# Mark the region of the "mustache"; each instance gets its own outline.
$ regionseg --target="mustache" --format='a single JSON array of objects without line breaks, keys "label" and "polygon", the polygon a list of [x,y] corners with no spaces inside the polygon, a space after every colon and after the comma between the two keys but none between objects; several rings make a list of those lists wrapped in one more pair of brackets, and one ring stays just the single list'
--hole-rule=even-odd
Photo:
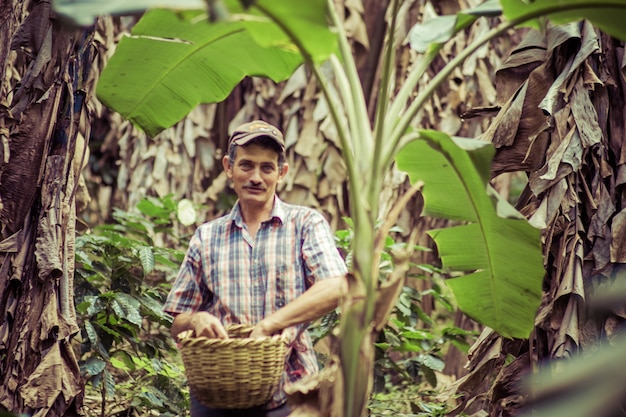
[{"label": "mustache", "polygon": [[266,188],[259,184],[260,185],[249,183],[243,185],[243,188],[245,189],[262,190],[266,190],[264,189]]}]

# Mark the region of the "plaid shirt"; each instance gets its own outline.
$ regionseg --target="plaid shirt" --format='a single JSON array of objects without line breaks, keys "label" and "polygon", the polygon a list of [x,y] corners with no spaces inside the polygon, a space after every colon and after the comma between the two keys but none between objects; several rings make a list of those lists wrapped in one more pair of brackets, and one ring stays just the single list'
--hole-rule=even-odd
[{"label": "plaid shirt", "polygon": [[[218,317],[224,325],[236,323],[255,324],[268,315],[294,300],[317,281],[347,274],[347,268],[336,247],[330,227],[322,215],[313,209],[288,204],[275,197],[275,203],[269,219],[261,224],[255,238],[251,237],[243,221],[238,202],[229,214],[201,225],[192,238],[184,261],[164,306],[164,310],[173,314],[206,311]],[[292,342],[285,369],[279,388],[267,408],[271,409],[285,402],[284,386],[318,370],[317,360],[308,332],[301,332],[295,341],[296,336],[307,324],[286,329]]]}]

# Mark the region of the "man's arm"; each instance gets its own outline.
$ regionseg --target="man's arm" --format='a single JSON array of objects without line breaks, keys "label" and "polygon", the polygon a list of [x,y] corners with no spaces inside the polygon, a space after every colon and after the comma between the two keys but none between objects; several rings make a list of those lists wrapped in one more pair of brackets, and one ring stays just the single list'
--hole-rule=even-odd
[{"label": "man's arm", "polygon": [[321,317],[332,310],[337,307],[340,300],[347,291],[347,282],[345,276],[326,279],[317,282],[306,291],[293,301],[266,317],[257,324],[251,333],[251,337],[261,337],[279,333],[284,329],[291,326],[312,321]]},{"label": "man's arm", "polygon": [[222,338],[227,339],[228,335],[224,327],[221,323],[218,318],[207,312],[201,311],[202,312],[188,313],[180,313],[176,315],[172,324],[170,331],[173,338],[176,339],[177,335],[182,332],[188,330],[194,330],[196,337]]}]

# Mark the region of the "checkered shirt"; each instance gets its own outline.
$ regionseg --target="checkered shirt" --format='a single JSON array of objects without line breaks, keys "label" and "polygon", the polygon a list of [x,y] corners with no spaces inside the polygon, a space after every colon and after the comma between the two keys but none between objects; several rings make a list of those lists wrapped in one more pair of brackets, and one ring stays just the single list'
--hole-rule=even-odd
[{"label": "checkered shirt", "polygon": [[[254,239],[250,236],[244,223],[238,202],[229,214],[199,226],[190,242],[188,251],[164,306],[164,310],[173,314],[206,311],[218,317],[224,325],[238,323],[254,325],[268,315],[294,300],[317,281],[347,274],[347,268],[335,245],[333,235],[327,222],[320,213],[310,208],[288,204],[275,197],[275,203],[269,219],[262,223]],[[304,330],[305,324],[286,329],[292,341],[285,369],[279,388],[268,405],[268,410],[285,402],[284,386],[317,371],[318,365],[310,337]]]}]

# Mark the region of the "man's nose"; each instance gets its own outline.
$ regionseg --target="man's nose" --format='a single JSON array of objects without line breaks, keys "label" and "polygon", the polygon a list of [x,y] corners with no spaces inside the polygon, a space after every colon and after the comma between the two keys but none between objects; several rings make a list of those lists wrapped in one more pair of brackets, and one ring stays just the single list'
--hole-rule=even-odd
[{"label": "man's nose", "polygon": [[252,172],[250,179],[251,181],[256,183],[261,182],[261,173],[260,168],[255,168]]}]

